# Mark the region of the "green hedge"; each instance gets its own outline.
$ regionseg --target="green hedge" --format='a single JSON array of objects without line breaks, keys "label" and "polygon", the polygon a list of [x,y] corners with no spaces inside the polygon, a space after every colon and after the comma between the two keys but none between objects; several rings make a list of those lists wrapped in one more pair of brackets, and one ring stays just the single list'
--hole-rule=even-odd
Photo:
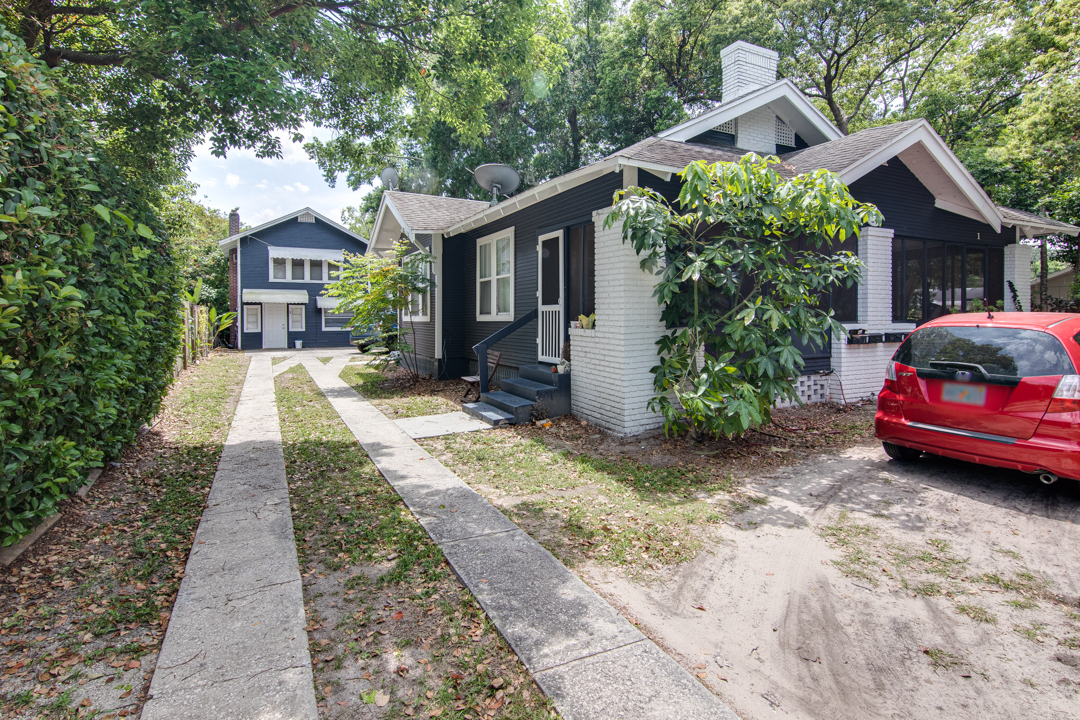
[{"label": "green hedge", "polygon": [[134,438],[139,426],[154,416],[169,385],[179,337],[178,288],[175,264],[147,197],[96,155],[98,146],[46,68],[30,58],[20,40],[0,30],[0,422],[0,537],[7,546],[28,532],[40,519],[55,513],[57,503],[77,490],[91,468],[100,466]]}]

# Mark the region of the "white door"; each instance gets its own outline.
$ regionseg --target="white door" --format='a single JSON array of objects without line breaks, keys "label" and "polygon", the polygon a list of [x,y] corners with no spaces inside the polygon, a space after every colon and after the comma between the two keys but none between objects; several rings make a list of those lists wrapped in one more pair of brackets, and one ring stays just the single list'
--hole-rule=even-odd
[{"label": "white door", "polygon": [[563,285],[563,264],[562,257],[563,231],[558,231],[540,236],[537,248],[539,256],[538,285],[539,320],[538,327],[538,360],[555,363],[559,361],[564,340],[563,305],[562,291]]},{"label": "white door", "polygon": [[287,344],[287,331],[286,326],[287,318],[286,303],[263,303],[262,348],[285,348]]}]

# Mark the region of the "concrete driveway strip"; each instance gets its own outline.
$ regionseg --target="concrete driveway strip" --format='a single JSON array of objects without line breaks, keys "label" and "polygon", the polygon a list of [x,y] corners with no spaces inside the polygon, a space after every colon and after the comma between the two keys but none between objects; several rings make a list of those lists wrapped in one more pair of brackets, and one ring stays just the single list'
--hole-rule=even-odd
[{"label": "concrete driveway strip", "polygon": [[314,720],[318,719],[301,584],[295,546],[270,355],[253,355],[242,392],[195,538],[142,715],[143,720]]},{"label": "concrete driveway strip", "polygon": [[326,365],[305,357],[303,365],[378,468],[442,550],[450,565],[476,598],[566,720],[737,720],[737,716],[718,698],[643,635],[558,560],[411,439],[408,434],[371,405],[337,376],[343,364],[335,360]]}]

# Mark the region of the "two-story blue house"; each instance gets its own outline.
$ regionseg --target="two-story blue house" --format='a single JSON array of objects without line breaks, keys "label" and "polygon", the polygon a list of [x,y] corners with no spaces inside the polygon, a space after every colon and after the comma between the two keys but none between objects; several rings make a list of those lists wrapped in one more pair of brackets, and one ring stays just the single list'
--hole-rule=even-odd
[{"label": "two-story blue house", "polygon": [[349,331],[344,327],[352,315],[335,312],[338,299],[321,296],[324,286],[335,279],[343,260],[343,252],[362,254],[367,250],[367,240],[307,207],[256,227],[241,232],[238,212],[230,213],[230,236],[218,243],[229,259],[229,309],[239,313],[232,334],[233,345],[244,350],[294,347],[298,340],[306,347],[339,347],[349,345]]}]

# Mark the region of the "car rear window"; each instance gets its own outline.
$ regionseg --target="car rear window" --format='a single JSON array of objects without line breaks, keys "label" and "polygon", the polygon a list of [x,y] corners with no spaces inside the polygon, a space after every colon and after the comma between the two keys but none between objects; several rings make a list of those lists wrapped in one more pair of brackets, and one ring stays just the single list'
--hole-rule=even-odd
[{"label": "car rear window", "polygon": [[982,366],[989,374],[1013,377],[1029,377],[1062,375],[1076,373],[1073,364],[1061,342],[1051,334],[1034,330],[993,327],[959,327],[938,326],[917,330],[899,348],[893,359],[905,365],[921,368],[934,368],[930,361],[967,363]]}]

